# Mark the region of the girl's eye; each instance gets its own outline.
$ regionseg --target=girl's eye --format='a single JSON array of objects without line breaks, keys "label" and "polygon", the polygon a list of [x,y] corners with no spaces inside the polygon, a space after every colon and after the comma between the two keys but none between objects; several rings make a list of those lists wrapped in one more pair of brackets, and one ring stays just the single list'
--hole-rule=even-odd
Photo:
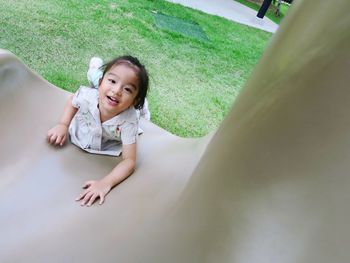
[{"label": "girl's eye", "polygon": [[115,80],[111,79],[108,80],[113,84],[117,83],[116,82]]},{"label": "girl's eye", "polygon": [[125,91],[128,93],[132,93],[132,89],[127,87],[126,86]]}]

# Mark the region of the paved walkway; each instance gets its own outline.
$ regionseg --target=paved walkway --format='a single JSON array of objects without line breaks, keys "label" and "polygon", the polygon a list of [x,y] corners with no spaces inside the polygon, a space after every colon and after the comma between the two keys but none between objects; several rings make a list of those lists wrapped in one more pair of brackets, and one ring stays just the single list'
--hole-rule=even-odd
[{"label": "paved walkway", "polygon": [[209,14],[216,15],[226,18],[233,21],[263,30],[274,33],[278,29],[278,25],[273,22],[265,16],[262,20],[256,17],[257,11],[249,8],[233,0],[172,0],[168,0],[169,2],[178,3],[184,6],[190,7],[204,12]]}]

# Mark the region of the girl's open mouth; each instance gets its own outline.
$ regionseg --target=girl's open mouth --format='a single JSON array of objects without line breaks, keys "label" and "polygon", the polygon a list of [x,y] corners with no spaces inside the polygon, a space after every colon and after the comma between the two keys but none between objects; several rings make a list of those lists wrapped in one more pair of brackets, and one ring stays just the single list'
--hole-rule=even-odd
[{"label": "girl's open mouth", "polygon": [[108,96],[106,96],[108,100],[108,103],[112,106],[116,106],[119,102],[119,100],[115,98]]}]

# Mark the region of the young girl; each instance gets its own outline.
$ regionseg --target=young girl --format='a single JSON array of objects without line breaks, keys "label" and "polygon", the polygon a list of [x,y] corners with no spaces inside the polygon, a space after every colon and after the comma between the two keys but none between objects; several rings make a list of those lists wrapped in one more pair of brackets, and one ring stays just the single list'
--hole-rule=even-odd
[{"label": "young girl", "polygon": [[99,181],[88,181],[83,184],[84,190],[75,201],[81,201],[81,205],[91,206],[97,198],[101,198],[99,204],[103,204],[106,194],[116,185],[128,177],[134,170],[136,162],[136,139],[138,132],[138,120],[136,109],[142,109],[146,98],[148,87],[148,74],[144,66],[140,63],[138,59],[131,56],[122,56],[111,61],[104,66],[102,77],[99,81],[99,88],[95,89],[82,86],[67,102],[60,120],[58,124],[48,131],[47,138],[49,143],[58,146],[63,146],[67,138],[69,132],[72,143],[87,151],[92,153],[114,155],[118,156],[122,151],[122,161],[107,175]]}]

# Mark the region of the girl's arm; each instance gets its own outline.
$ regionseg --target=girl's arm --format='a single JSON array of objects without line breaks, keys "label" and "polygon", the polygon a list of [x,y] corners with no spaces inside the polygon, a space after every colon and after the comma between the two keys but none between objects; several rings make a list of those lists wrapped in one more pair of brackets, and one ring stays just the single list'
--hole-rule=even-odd
[{"label": "girl's arm", "polygon": [[49,130],[47,134],[47,139],[50,144],[58,145],[62,146],[66,140],[68,132],[68,128],[72,120],[78,109],[73,106],[72,104],[72,100],[73,96],[70,96],[64,108],[63,113],[58,124]]},{"label": "girl's arm", "polygon": [[87,206],[91,206],[97,198],[101,198],[99,204],[103,204],[105,197],[108,193],[113,187],[121,182],[131,175],[135,168],[136,164],[136,143],[128,145],[123,145],[122,154],[123,160],[106,176],[102,179],[98,181],[88,181],[83,185],[84,191],[76,199],[76,201],[82,200],[81,205],[83,206],[87,204]]}]

